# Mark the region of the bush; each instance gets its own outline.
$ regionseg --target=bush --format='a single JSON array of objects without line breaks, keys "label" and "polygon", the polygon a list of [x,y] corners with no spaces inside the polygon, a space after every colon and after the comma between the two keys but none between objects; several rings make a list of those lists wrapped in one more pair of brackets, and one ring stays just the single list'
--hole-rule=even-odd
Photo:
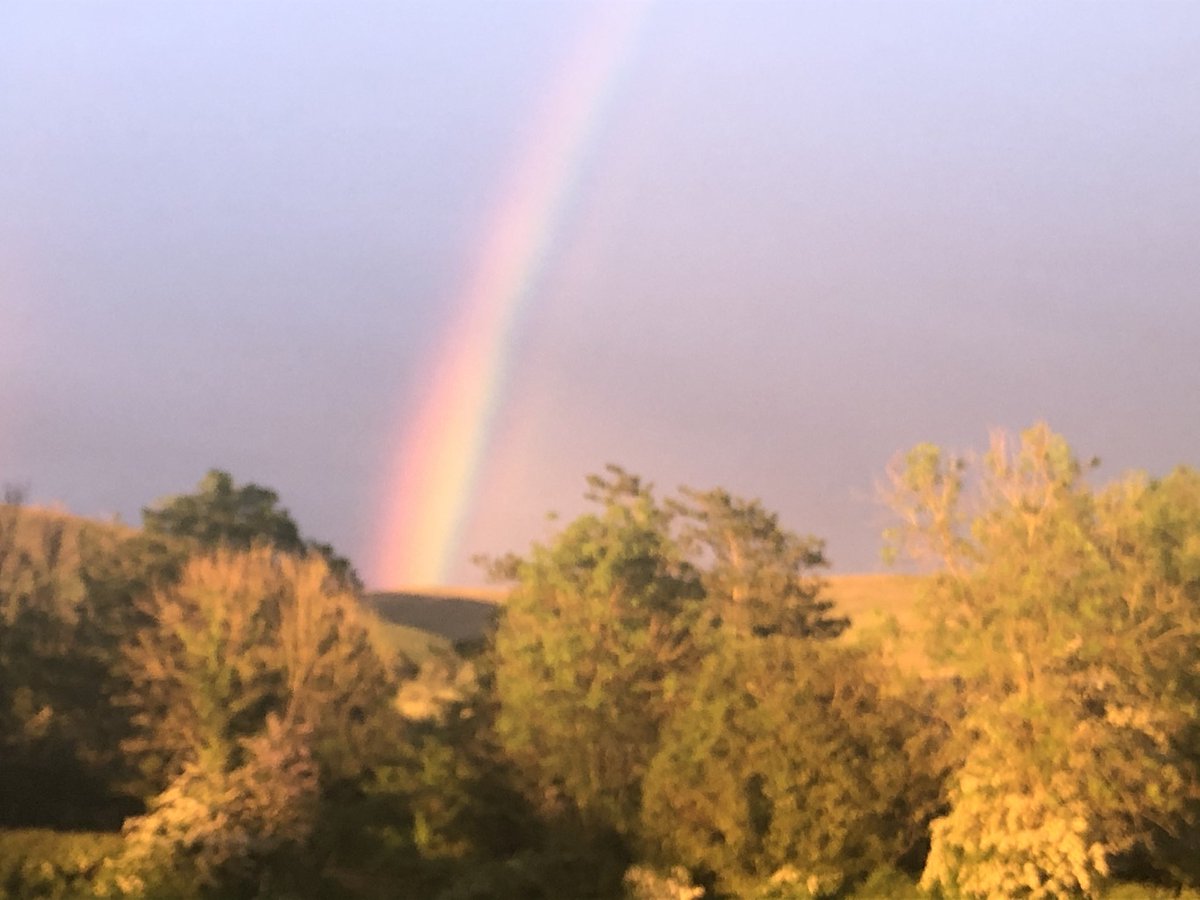
[{"label": "bush", "polygon": [[111,870],[113,893],[173,897],[212,896],[224,898],[257,896],[283,872],[296,869],[314,826],[318,785],[317,770],[302,736],[271,717],[263,734],[244,741],[245,762],[231,770],[206,768],[198,763],[189,763],[162,793],[151,800],[149,813],[126,822],[126,848]]},{"label": "bush", "polygon": [[851,900],[911,900],[923,894],[915,880],[903,872],[891,866],[884,866],[873,871],[849,896]]},{"label": "bush", "polygon": [[675,866],[668,872],[664,873],[642,866],[632,866],[626,872],[623,880],[630,900],[697,900],[705,895],[705,888],[694,885],[690,874],[683,866]]},{"label": "bush", "polygon": [[37,898],[56,900],[84,896],[90,893],[90,883],[107,861],[117,856],[121,852],[122,840],[120,834],[99,832],[57,832],[46,830],[0,831],[0,900],[33,900]]}]

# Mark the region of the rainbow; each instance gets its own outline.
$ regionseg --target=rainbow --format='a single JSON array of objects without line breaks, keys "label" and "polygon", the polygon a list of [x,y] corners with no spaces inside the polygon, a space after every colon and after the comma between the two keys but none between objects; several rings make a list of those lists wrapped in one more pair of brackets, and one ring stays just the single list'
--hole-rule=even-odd
[{"label": "rainbow", "polygon": [[489,221],[479,253],[456,306],[457,313],[439,347],[430,372],[429,386],[416,417],[405,423],[395,465],[381,494],[384,503],[371,575],[374,584],[392,586],[428,586],[443,583],[456,554],[501,401],[520,311],[529,303],[554,244],[554,237],[610,98],[631,55],[648,3],[639,1],[601,4],[598,18],[573,53],[546,104],[512,181]]}]

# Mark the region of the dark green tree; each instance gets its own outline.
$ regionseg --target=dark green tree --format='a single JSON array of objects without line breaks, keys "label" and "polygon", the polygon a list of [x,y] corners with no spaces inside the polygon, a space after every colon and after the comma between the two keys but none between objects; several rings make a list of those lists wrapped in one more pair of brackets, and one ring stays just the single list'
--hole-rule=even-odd
[{"label": "dark green tree", "polygon": [[299,555],[315,554],[325,560],[331,572],[356,589],[361,589],[361,583],[349,560],[338,555],[330,545],[304,538],[288,510],[280,506],[278,493],[254,483],[237,485],[228,472],[212,469],[199,483],[194,493],[169,497],[143,509],[143,524],[147,533],[189,539],[208,549],[222,546],[243,550],[257,544],[265,544],[284,552]]}]

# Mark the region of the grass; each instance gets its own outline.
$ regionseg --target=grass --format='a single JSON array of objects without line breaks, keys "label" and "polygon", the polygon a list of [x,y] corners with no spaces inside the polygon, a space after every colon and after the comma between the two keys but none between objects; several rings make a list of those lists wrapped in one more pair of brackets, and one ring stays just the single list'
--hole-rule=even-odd
[{"label": "grass", "polygon": [[377,651],[385,659],[397,661],[402,657],[418,664],[434,656],[452,650],[452,642],[443,636],[432,631],[387,620],[375,613],[368,617],[367,624]]}]

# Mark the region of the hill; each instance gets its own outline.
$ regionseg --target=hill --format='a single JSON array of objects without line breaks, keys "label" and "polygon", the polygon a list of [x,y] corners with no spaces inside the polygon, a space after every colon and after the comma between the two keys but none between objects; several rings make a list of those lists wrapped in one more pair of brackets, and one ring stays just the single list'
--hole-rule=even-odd
[{"label": "hill", "polygon": [[505,590],[499,589],[442,588],[438,587],[369,593],[364,598],[364,604],[387,623],[429,633],[451,643],[481,638],[494,620],[498,606],[504,602]]},{"label": "hill", "polygon": [[99,521],[76,516],[61,510],[0,502],[0,577],[15,578],[25,565],[31,565],[38,571],[53,571],[58,579],[59,599],[64,610],[70,609],[82,598],[83,586],[77,574],[84,548],[95,549],[112,546],[135,531],[116,521]]}]

